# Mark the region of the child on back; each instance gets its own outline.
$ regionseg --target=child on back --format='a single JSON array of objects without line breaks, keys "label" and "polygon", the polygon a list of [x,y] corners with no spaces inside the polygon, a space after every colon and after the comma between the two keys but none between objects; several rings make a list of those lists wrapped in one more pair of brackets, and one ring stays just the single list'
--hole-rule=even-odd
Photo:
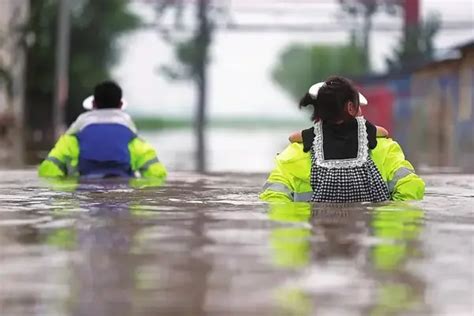
[{"label": "child on back", "polygon": [[155,151],[151,145],[138,137],[137,130],[133,121],[129,115],[123,111],[124,103],[122,99],[122,90],[115,82],[107,81],[97,85],[94,90],[94,95],[84,101],[84,108],[91,110],[81,115],[58,141],[47,157],[41,164],[39,168],[39,176],[44,177],[54,177],[77,176],[89,178],[125,177],[145,177],[165,180],[167,173],[165,168],[158,159]]},{"label": "child on back", "polygon": [[390,200],[402,201],[423,199],[426,184],[416,173],[410,162],[406,160],[402,149],[396,141],[387,137],[377,137],[377,127],[361,117],[360,104],[368,102],[359,93],[350,81],[341,77],[330,77],[325,82],[314,85],[301,100],[300,107],[313,106],[311,121],[315,122],[312,128],[296,133],[292,139],[303,143],[292,143],[275,157],[275,166],[268,177],[260,197],[264,201],[281,203],[296,202],[349,203],[360,202],[380,202]]},{"label": "child on back", "polygon": [[363,118],[359,105],[368,103],[366,99],[361,95],[347,79],[340,77],[331,77],[325,82],[314,85],[300,102],[300,107],[311,105],[314,109],[312,120],[315,122],[314,127],[303,131],[292,139],[303,142],[303,151],[311,153],[312,166],[310,178],[313,194],[311,201],[320,202],[360,202],[364,201],[379,202],[388,200],[390,196],[387,186],[380,172],[371,157],[370,153],[377,145],[377,127]]},{"label": "child on back", "polygon": [[[320,88],[326,83],[324,82],[319,82],[311,87],[309,91],[303,98],[300,102],[300,107],[305,107],[311,104],[317,96]],[[303,143],[303,133],[310,133],[314,130],[311,127],[310,129],[302,131],[295,132],[290,135],[289,140],[292,143]],[[368,105],[367,99],[359,92],[359,109],[356,116],[362,116],[362,111],[361,107]],[[388,131],[384,128],[380,126],[375,126],[376,130],[376,137],[388,137],[389,135]],[[372,124],[369,122],[370,126]]]}]

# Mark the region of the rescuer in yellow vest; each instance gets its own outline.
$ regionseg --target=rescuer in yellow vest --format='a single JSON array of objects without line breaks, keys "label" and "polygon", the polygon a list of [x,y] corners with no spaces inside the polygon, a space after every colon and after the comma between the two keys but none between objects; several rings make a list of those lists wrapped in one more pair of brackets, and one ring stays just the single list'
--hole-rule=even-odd
[{"label": "rescuer in yellow vest", "polygon": [[95,86],[94,95],[84,100],[83,107],[90,111],[83,114],[71,125],[69,129],[58,141],[47,157],[41,164],[38,171],[40,176],[49,178],[62,177],[100,178],[117,177],[134,178],[138,177],[149,178],[164,181],[167,175],[166,168],[158,159],[154,148],[144,140],[138,137],[136,127],[129,115],[123,110],[126,105],[122,98],[122,90],[115,82],[107,81]]},{"label": "rescuer in yellow vest", "polygon": [[[315,84],[300,102],[300,106],[312,105],[314,109],[312,120],[316,122],[314,128],[302,132],[303,143],[292,143],[275,158],[275,167],[269,176],[260,197],[263,201],[276,202],[286,202],[291,201],[300,202],[311,201],[334,202],[353,202],[393,200],[421,200],[424,195],[425,185],[422,179],[416,175],[413,166],[407,161],[399,144],[386,136],[381,137],[377,133],[377,128],[361,116],[360,106],[368,103],[364,96],[359,93],[347,79],[340,77],[331,77],[326,82]],[[360,173],[364,176],[370,171],[374,173],[365,183],[345,183],[347,174],[358,168],[362,170],[352,178],[358,182]],[[358,191],[364,189],[378,195],[373,198],[363,199],[369,195]],[[329,178],[321,180],[323,174],[330,174]],[[341,178],[334,181],[334,174],[338,174]],[[336,158],[327,158],[325,154],[331,154]],[[376,191],[371,186],[379,185]],[[339,196],[347,199],[337,200]],[[327,184],[333,187],[327,189]],[[366,188],[360,189],[366,183]],[[373,166],[366,166],[369,162]],[[316,185],[319,189],[313,190]]]}]

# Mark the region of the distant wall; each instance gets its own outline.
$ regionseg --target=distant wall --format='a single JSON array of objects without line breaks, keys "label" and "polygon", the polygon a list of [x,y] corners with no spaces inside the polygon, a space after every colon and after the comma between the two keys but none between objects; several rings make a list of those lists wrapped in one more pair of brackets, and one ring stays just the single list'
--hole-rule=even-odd
[{"label": "distant wall", "polygon": [[406,154],[411,161],[419,167],[456,167],[463,171],[474,172],[474,105],[474,47],[460,49],[463,57],[429,64],[411,73],[400,76],[389,76],[384,78],[360,81],[363,90],[366,94],[371,104],[364,114],[375,123],[386,127],[397,141],[402,145]]}]

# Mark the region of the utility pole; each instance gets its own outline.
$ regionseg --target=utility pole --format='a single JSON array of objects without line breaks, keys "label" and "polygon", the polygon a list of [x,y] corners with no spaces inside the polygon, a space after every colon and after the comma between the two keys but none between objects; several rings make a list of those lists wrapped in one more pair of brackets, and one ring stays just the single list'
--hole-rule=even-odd
[{"label": "utility pole", "polygon": [[419,0],[404,0],[404,15],[405,31],[410,28],[413,27],[418,27],[419,23],[420,16],[419,15],[420,9]]},{"label": "utility pole", "polygon": [[419,0],[404,0],[403,4],[404,24],[404,33],[405,39],[407,39],[414,34],[419,34],[420,14],[420,9]]},{"label": "utility pole", "polygon": [[56,138],[60,136],[64,129],[65,115],[65,108],[68,96],[69,84],[69,65],[70,31],[70,0],[58,0],[58,13],[57,28],[56,43],[55,88],[53,111],[53,121],[54,133]]},{"label": "utility pole", "polygon": [[210,40],[210,28],[207,11],[209,10],[208,0],[198,0],[197,3],[198,6],[197,11],[199,25],[195,40],[195,44],[197,49],[196,74],[196,79],[198,98],[195,127],[196,128],[197,146],[197,172],[204,172],[206,169],[206,146],[205,131],[207,123],[206,116],[207,92],[207,63]]},{"label": "utility pole", "polygon": [[404,26],[403,28],[405,45],[404,50],[404,68],[409,69],[415,67],[421,63],[424,58],[422,52],[420,48],[420,28],[419,5],[419,0],[403,0]]}]

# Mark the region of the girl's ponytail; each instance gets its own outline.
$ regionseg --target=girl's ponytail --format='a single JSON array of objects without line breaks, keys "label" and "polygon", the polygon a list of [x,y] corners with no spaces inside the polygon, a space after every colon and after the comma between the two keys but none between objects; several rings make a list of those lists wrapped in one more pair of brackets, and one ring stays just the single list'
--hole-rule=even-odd
[{"label": "girl's ponytail", "polygon": [[300,109],[304,107],[312,106],[314,110],[313,109],[313,114],[311,118],[312,121],[317,121],[320,119],[319,118],[317,114],[317,108],[316,101],[309,92],[307,93],[306,93],[300,101],[299,103],[299,107]]}]

